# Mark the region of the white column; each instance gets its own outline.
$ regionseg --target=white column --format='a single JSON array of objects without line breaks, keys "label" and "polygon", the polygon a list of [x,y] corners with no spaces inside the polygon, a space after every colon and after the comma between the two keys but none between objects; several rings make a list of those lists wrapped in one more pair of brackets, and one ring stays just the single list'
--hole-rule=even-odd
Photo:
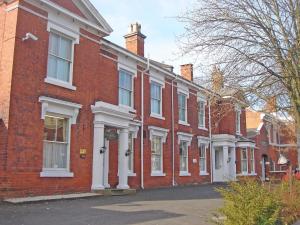
[{"label": "white column", "polygon": [[232,161],[234,168],[234,177],[233,178],[235,182],[236,178],[236,149],[234,146],[232,149],[233,153],[232,152],[232,157],[233,163]]},{"label": "white column", "polygon": [[104,145],[104,124],[96,124],[98,123],[94,124],[94,135],[93,154],[93,162],[92,181],[92,185],[91,189],[94,190],[100,190],[104,189],[103,178],[103,172],[104,154],[100,154],[100,150]]},{"label": "white column", "polygon": [[127,189],[129,188],[128,183],[128,158],[126,155],[126,153],[128,149],[128,137],[129,139],[128,129],[121,129],[119,135],[119,147],[118,145],[119,151],[119,156],[118,161],[119,167],[118,165],[119,171],[119,183],[117,187],[119,189]]},{"label": "white column", "polygon": [[223,173],[223,177],[224,181],[228,181],[229,179],[229,170],[228,155],[228,146],[223,146],[223,166],[224,164]]},{"label": "white column", "polygon": [[109,141],[107,140],[105,140],[106,152],[105,150],[104,157],[104,184],[105,188],[110,188],[110,184],[108,182],[109,165]]}]

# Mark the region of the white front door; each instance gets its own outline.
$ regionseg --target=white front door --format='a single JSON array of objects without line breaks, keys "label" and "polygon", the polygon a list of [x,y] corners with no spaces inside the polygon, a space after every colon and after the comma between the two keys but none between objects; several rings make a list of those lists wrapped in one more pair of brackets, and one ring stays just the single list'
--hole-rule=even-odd
[{"label": "white front door", "polygon": [[215,147],[214,150],[214,161],[213,174],[213,178],[214,182],[223,182],[224,180],[224,168],[223,151],[223,147]]}]

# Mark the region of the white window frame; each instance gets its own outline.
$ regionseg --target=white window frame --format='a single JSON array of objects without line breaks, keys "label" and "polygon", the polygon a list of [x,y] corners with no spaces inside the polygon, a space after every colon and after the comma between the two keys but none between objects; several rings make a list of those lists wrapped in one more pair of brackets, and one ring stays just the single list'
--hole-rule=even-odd
[{"label": "white window frame", "polygon": [[[207,168],[208,162],[207,155],[207,151],[209,147],[209,143],[210,141],[209,137],[199,136],[197,137],[198,141],[199,157],[199,175],[202,176],[209,175]],[[200,162],[200,148],[203,144],[205,147],[205,171],[201,171]]]},{"label": "white window frame", "polygon": [[164,139],[160,136],[153,135],[151,142],[151,162],[152,160],[152,155],[153,157],[152,148],[152,141],[157,138],[160,140],[160,151],[161,163],[160,168],[162,169],[158,170],[154,170],[152,167],[152,161],[151,164],[151,176],[165,176],[165,174],[163,172],[163,151],[164,153],[163,148],[163,140],[161,139]]},{"label": "white window frame", "polygon": [[[242,148],[241,149],[241,174],[243,175],[247,175],[249,170],[248,159],[248,148],[244,147]],[[244,161],[246,161],[247,171],[243,171],[243,166],[242,166]],[[243,158],[243,151],[246,151],[246,159]]]},{"label": "white window frame", "polygon": [[273,132],[272,131],[273,135],[273,143],[276,144],[278,143],[277,136],[277,126],[274,124],[272,124],[272,128]]},{"label": "white window frame", "polygon": [[250,164],[251,168],[250,166],[251,170],[251,174],[255,174],[256,173],[255,170],[255,150],[252,146],[250,149]]},{"label": "white window frame", "polygon": [[75,91],[77,89],[76,88],[73,84],[73,76],[74,58],[74,54],[75,44],[79,44],[80,39],[79,34],[79,32],[77,33],[70,31],[72,30],[65,29],[61,26],[59,26],[49,21],[48,22],[47,26],[47,30],[49,33],[49,39],[48,37],[49,43],[48,47],[47,60],[47,72],[48,73],[49,49],[50,47],[50,34],[53,33],[62,36],[71,40],[72,40],[71,55],[70,73],[69,76],[69,82],[61,81],[61,80],[50,77],[46,74],[46,76],[44,80],[44,82],[49,84],[54,85]]},{"label": "white window frame", "polygon": [[[165,86],[164,81],[162,81],[158,79],[151,77],[150,78],[150,109],[150,117],[156,118],[158,119],[165,120],[165,117],[163,117],[163,89]],[[152,101],[151,90],[151,86],[152,84],[156,84],[154,85],[160,86],[160,112],[159,114],[152,112],[151,99]]]},{"label": "white window frame", "polygon": [[[193,136],[192,134],[181,132],[179,132],[177,133],[178,137],[178,146],[180,149],[180,143],[182,142],[186,142],[187,144],[187,171],[181,171],[180,168],[180,164],[179,167],[179,176],[191,176],[191,173],[189,173],[189,148],[191,145],[192,140]],[[180,162],[180,155],[179,156],[179,164]],[[180,154],[180,152],[178,153]]]},{"label": "white window frame", "polygon": [[[74,103],[48,97],[42,96],[38,99],[40,100],[38,101],[42,103],[41,118],[43,120],[44,120],[46,116],[50,115],[51,116],[57,116],[65,118],[69,118],[69,128],[68,137],[69,143],[72,143],[71,142],[71,125],[77,123],[77,118],[79,111],[80,108],[81,110],[82,105]],[[40,173],[40,177],[73,177],[74,175],[70,170],[70,144],[69,145],[68,149],[67,164],[67,169],[65,170],[55,170],[46,168],[42,168],[42,172]]]},{"label": "white window frame", "polygon": [[[48,112],[46,116],[45,114],[45,118],[48,117],[50,117],[58,119],[67,119],[67,137],[66,135],[67,142],[48,141],[43,139],[43,143],[45,142],[52,143],[56,143],[67,144],[67,155],[66,168],[48,168],[44,167],[44,160],[43,163],[43,172],[55,174],[68,174],[70,170],[70,140],[71,136],[70,135],[71,131],[71,127],[70,118],[66,117],[63,117],[57,114],[49,113]],[[44,152],[44,149],[43,150]]]},{"label": "white window frame", "polygon": [[[161,163],[162,161],[161,169],[162,167],[162,171],[152,171],[152,167],[151,170],[151,176],[166,176],[166,174],[164,172],[163,166],[164,166],[163,162],[164,156],[164,144],[166,141],[169,130],[167,129],[162,128],[154,126],[149,126],[148,128],[150,133],[149,138],[152,143],[153,138],[156,137],[160,137],[161,139],[161,143],[162,153],[161,151],[162,158]],[[152,159],[152,153],[151,154],[151,161]],[[151,146],[150,149],[152,151]],[[151,143],[150,143],[151,145],[153,144]]]},{"label": "white window frame", "polygon": [[[206,127],[206,108],[207,102],[204,100],[199,100],[198,102],[199,106],[198,111],[198,128],[200,129],[207,130]],[[201,120],[200,116],[201,110],[199,109],[201,109],[200,105],[203,104],[203,117],[202,119],[203,125],[200,124],[200,118]]]},{"label": "white window frame", "polygon": [[[179,124],[184,125],[185,125],[189,126],[187,116],[187,95],[185,93],[179,92],[178,95],[178,114]],[[185,100],[185,109],[184,107],[185,111],[185,120],[181,120],[180,115],[179,101],[179,97],[180,95],[184,96]]]},{"label": "white window frame", "polygon": [[236,130],[236,134],[239,135],[241,134],[241,110],[240,106],[236,106],[235,109],[235,115],[236,113],[235,118],[235,124],[236,126],[235,125]]},{"label": "white window frame", "polygon": [[[136,75],[136,74],[126,68],[122,67],[119,67],[118,72],[118,79],[119,77],[118,82],[118,104],[119,106],[127,109],[135,111],[134,110],[134,79]],[[119,87],[120,72],[121,70],[125,72],[129,75],[131,76],[131,83],[132,87],[131,94],[131,106],[125,105],[120,103],[119,95],[120,85]]]}]

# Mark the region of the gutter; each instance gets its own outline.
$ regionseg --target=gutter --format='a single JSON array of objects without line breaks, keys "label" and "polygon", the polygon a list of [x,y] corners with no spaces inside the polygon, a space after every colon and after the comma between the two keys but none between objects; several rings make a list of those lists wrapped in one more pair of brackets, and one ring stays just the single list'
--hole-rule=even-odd
[{"label": "gutter", "polygon": [[209,113],[208,112],[209,116],[209,132],[210,148],[210,171],[211,183],[213,183],[213,166],[212,151],[213,150],[212,145],[212,132],[211,128],[212,130],[211,117],[211,100],[209,97],[208,105],[209,109],[208,107]]}]

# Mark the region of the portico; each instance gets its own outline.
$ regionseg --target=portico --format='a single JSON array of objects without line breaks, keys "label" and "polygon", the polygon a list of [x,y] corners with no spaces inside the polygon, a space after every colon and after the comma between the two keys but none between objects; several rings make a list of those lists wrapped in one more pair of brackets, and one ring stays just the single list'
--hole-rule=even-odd
[{"label": "portico", "polygon": [[[129,131],[137,133],[139,126],[139,121],[135,121],[136,114],[130,112],[129,109],[103,102],[96,102],[91,108],[94,115],[93,159],[92,176],[92,190],[101,190],[105,188],[109,187],[108,180],[108,174],[109,168],[108,161],[108,156],[109,152],[107,140],[105,138],[105,127],[111,127],[115,128],[118,132],[118,161],[119,179],[119,183],[117,186],[118,189],[129,189],[128,182],[128,145]],[[138,135],[134,135],[135,137]]]}]

